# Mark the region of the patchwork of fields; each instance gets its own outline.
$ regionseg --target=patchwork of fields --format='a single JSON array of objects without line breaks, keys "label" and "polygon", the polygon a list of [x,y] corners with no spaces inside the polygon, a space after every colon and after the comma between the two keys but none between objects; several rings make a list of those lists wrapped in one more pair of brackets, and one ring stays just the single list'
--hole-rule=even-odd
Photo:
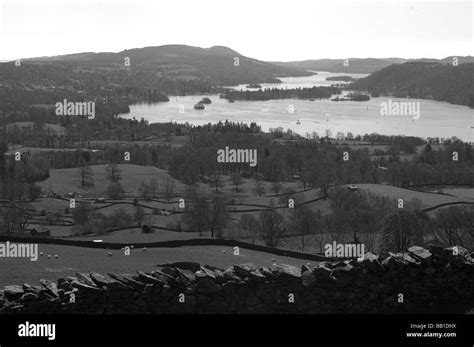
[{"label": "patchwork of fields", "polygon": [[[43,197],[32,203],[32,207],[36,210],[35,221],[44,221],[38,224],[32,223],[31,227],[48,227],[53,237],[66,237],[72,239],[89,241],[98,239],[112,243],[141,243],[176,240],[184,240],[210,236],[210,232],[179,232],[166,229],[181,218],[182,212],[178,207],[178,199],[186,195],[186,186],[181,182],[172,178],[167,171],[152,167],[120,164],[121,183],[125,188],[126,197],[119,200],[107,200],[101,203],[93,203],[96,198],[103,197],[108,182],[106,178],[106,165],[91,166],[96,187],[89,189],[82,189],[78,186],[76,169],[51,170],[50,176],[46,181],[39,183],[44,192],[54,193],[61,197]],[[242,250],[240,256],[234,256],[232,247],[202,246],[190,246],[175,248],[153,248],[144,252],[140,249],[133,249],[131,256],[125,256],[122,251],[113,250],[109,256],[108,250],[52,245],[39,245],[39,251],[45,254],[35,263],[24,259],[2,259],[2,265],[16,270],[0,273],[0,286],[20,282],[36,282],[41,278],[50,279],[73,275],[77,272],[110,272],[133,273],[137,271],[151,271],[155,265],[170,262],[189,261],[221,267],[225,267],[237,263],[251,262],[258,266],[267,266],[276,261],[292,265],[300,266],[308,261],[287,257],[278,257],[269,253],[246,250]],[[162,195],[148,200],[139,198],[138,202],[144,209],[152,225],[156,227],[152,233],[146,234],[137,226],[98,235],[72,235],[72,214],[64,211],[69,205],[67,194],[75,192],[77,201],[90,204],[92,209],[105,215],[110,215],[118,210],[122,213],[134,214],[133,198],[138,196],[141,183],[147,183],[154,177],[159,185],[166,180],[173,180],[175,188],[174,196],[169,203]],[[229,177],[223,176],[224,186],[219,188],[220,194],[233,197],[235,204],[228,206],[230,219],[237,221],[244,213],[257,217],[273,200],[284,217],[289,213],[286,200],[272,192],[271,182],[264,182],[265,194],[258,196],[255,192],[255,181],[243,178],[237,192]],[[357,184],[360,191],[390,198],[396,200],[400,198],[407,202],[418,200],[421,209],[448,203],[474,201],[473,188],[453,187],[442,187],[433,192],[409,190],[382,184]],[[319,210],[323,216],[331,212],[330,202],[326,199],[312,201],[321,197],[319,189],[309,189],[305,191],[297,182],[284,182],[282,189],[291,189],[295,191],[293,195],[301,202],[310,202],[306,205],[312,210]],[[311,237],[306,240],[304,251],[308,253],[321,253],[323,244],[332,240],[333,235],[322,235],[318,241]],[[280,248],[301,251],[301,236],[288,236],[282,240]],[[41,215],[59,212],[62,225],[47,225]],[[215,188],[201,182],[198,188],[207,193],[214,192]],[[239,235],[241,241],[262,244],[262,241],[250,238]],[[171,215],[164,215],[155,211],[170,211]],[[378,244],[378,235],[374,242]],[[233,238],[229,233],[226,238]],[[350,235],[346,241],[351,242]],[[53,257],[48,259],[47,254]]]}]

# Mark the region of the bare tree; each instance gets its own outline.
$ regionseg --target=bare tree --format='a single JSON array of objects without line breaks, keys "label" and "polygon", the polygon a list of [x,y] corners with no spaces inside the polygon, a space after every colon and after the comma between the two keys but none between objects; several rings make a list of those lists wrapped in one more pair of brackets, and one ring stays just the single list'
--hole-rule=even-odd
[{"label": "bare tree", "polygon": [[84,165],[78,167],[76,173],[76,174],[79,179],[79,183],[81,188],[85,189],[94,187],[94,182],[93,173],[90,167],[87,163],[84,163]]},{"label": "bare tree", "polygon": [[240,173],[238,170],[235,170],[232,175],[231,180],[232,178],[232,182],[235,187],[235,191],[238,192],[240,192],[239,191],[238,187],[243,183],[242,180]]},{"label": "bare tree", "polygon": [[121,174],[121,171],[118,166],[118,165],[114,163],[110,163],[106,168],[106,178],[112,183],[118,183],[122,178],[120,172]]},{"label": "bare tree", "polygon": [[6,207],[2,209],[3,225],[5,232],[9,234],[13,233],[16,230],[21,231],[25,231],[31,223],[32,214],[32,210],[30,205],[23,201],[17,202],[19,203],[11,202]]},{"label": "bare tree", "polygon": [[255,218],[250,214],[246,214],[242,215],[238,223],[238,227],[244,234],[246,239],[251,241],[251,243],[255,244],[257,240],[258,235],[256,231],[256,226],[257,222]]},{"label": "bare tree", "polygon": [[124,196],[125,192],[123,186],[118,182],[116,183],[110,183],[107,187],[106,192],[106,196],[112,199],[120,199]]},{"label": "bare tree", "polygon": [[320,226],[321,218],[319,212],[317,213],[305,206],[298,206],[293,209],[290,217],[291,223],[290,221],[291,230],[298,235],[297,240],[298,247],[300,251],[304,251],[308,241],[312,238],[311,235],[313,235]]},{"label": "bare tree", "polygon": [[211,177],[211,181],[210,186],[215,188],[215,191],[218,192],[218,188],[224,186],[223,179],[222,181],[222,176],[220,175],[216,172],[214,172]]},{"label": "bare tree", "polygon": [[175,193],[175,183],[173,179],[171,177],[167,176],[164,183],[163,191],[168,203],[169,203],[172,197],[174,197]]},{"label": "bare tree", "polygon": [[135,209],[134,218],[135,220],[138,224],[141,227],[145,217],[145,209],[140,206],[136,206]]},{"label": "bare tree", "polygon": [[153,199],[155,197],[158,192],[158,183],[155,177],[150,180],[149,188],[150,186],[150,195]]},{"label": "bare tree", "polygon": [[382,252],[405,252],[409,246],[422,244],[423,236],[423,224],[421,219],[416,212],[403,210],[400,210],[395,213],[385,216],[382,221],[382,234],[380,243]]},{"label": "bare tree", "polygon": [[223,233],[224,229],[227,224],[227,208],[225,198],[218,195],[216,195],[211,198],[201,197],[197,198],[194,202],[186,205],[186,210],[183,219],[184,224],[191,230],[202,232],[203,231],[211,231],[211,237],[221,237]]},{"label": "bare tree", "polygon": [[435,237],[445,246],[461,246],[470,250],[474,245],[474,207],[452,207],[439,211],[436,215],[435,222],[435,226],[433,229]]},{"label": "bare tree", "polygon": [[145,183],[143,182],[142,181],[139,187],[139,196],[143,198],[144,199],[148,200],[150,198],[151,194],[151,187]]},{"label": "bare tree", "polygon": [[261,195],[265,194],[265,186],[262,180],[258,179],[255,182],[255,191],[259,196],[263,196]]},{"label": "bare tree", "polygon": [[274,181],[273,183],[272,181],[271,187],[272,185],[272,189],[276,196],[277,195],[278,195],[282,188],[283,187],[281,182],[279,181]]},{"label": "bare tree", "polygon": [[262,239],[266,246],[271,247],[277,247],[280,243],[286,231],[286,227],[285,222],[283,217],[275,208],[275,204],[272,198],[270,204],[270,208],[260,213],[256,226],[257,231]]}]

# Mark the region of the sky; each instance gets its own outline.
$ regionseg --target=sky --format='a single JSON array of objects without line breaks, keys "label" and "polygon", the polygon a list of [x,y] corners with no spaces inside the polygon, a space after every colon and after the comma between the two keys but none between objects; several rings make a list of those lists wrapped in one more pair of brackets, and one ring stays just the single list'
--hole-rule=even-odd
[{"label": "sky", "polygon": [[437,58],[456,56],[474,55],[473,30],[474,0],[419,1],[397,0],[175,0],[0,0],[0,60],[5,60],[86,52],[118,52],[126,49],[169,44],[183,44],[202,47],[221,45],[229,47],[246,56],[267,61],[286,61],[328,58],[364,58],[368,57]]}]

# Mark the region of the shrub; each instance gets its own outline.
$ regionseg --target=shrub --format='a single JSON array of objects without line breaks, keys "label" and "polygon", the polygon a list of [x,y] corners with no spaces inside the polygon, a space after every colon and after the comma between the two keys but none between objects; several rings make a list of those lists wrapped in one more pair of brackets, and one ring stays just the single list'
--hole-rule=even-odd
[{"label": "shrub", "polygon": [[115,228],[123,228],[127,227],[132,226],[133,220],[133,216],[124,209],[122,207],[121,209],[117,209],[113,211],[113,212],[107,219],[110,226],[110,227]]},{"label": "shrub", "polygon": [[28,188],[29,192],[29,197],[31,201],[34,201],[38,199],[41,195],[42,191],[41,187],[35,184],[30,184]]},{"label": "shrub", "polygon": [[380,247],[382,252],[404,252],[411,246],[416,245],[420,246],[423,240],[423,232],[424,228],[423,221],[416,212],[404,210],[400,210],[395,213],[385,216],[382,221],[382,234]]},{"label": "shrub", "polygon": [[142,226],[142,233],[152,233],[153,231],[151,227],[145,224],[145,225]]},{"label": "shrub", "polygon": [[106,193],[107,196],[112,199],[118,199],[122,198],[124,194],[124,190],[121,184],[117,182],[118,183],[110,183],[107,188]]}]

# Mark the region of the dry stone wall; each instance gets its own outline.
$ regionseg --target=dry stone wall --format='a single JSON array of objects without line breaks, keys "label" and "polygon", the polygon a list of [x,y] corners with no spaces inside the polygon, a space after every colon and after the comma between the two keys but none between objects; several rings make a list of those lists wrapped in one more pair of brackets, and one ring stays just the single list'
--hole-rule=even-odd
[{"label": "dry stone wall", "polygon": [[191,313],[305,313],[310,314],[333,313],[464,313],[474,307],[474,262],[468,252],[460,247],[445,249],[435,246],[425,248],[413,247],[406,253],[391,254],[383,259],[369,252],[360,260],[331,261],[322,262],[316,267],[304,266],[300,268],[280,264],[258,268],[251,264],[234,265],[225,270],[193,263],[176,263],[160,266],[151,273],[139,272],[135,275],[109,274],[105,276],[98,274],[77,274],[73,277],[59,278],[56,282],[41,280],[39,285],[33,286],[28,284],[9,286],[0,291],[0,313],[6,314],[27,313],[54,313],[120,314],[139,313],[162,314]]}]

